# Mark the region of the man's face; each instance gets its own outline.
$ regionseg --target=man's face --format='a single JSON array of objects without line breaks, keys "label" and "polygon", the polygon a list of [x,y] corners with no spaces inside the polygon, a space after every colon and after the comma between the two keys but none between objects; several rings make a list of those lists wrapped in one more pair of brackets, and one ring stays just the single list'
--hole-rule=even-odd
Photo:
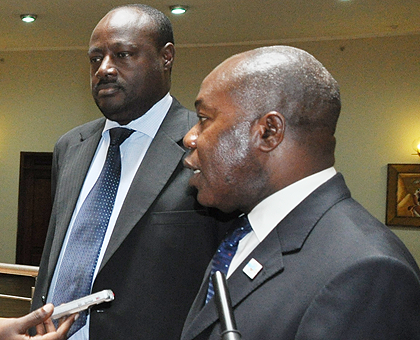
[{"label": "man's face", "polygon": [[238,209],[244,211],[253,206],[253,194],[247,194],[253,185],[249,179],[259,175],[260,168],[255,160],[251,137],[252,129],[252,123],[247,121],[246,117],[233,102],[222,83],[217,80],[211,73],[204,81],[196,100],[196,108],[199,121],[187,134],[184,138],[184,145],[193,151],[185,159],[185,166],[193,169],[194,173],[190,180],[190,185],[196,187],[198,191],[197,199],[203,205],[217,208],[225,212],[231,212]]},{"label": "man's face", "polygon": [[91,87],[93,97],[97,105],[106,117],[122,124],[126,124],[142,115],[168,92],[169,88],[164,75],[164,59],[161,52],[157,49],[154,37],[153,23],[149,17],[136,12],[124,9],[112,12],[102,19],[93,32],[91,37],[89,49]]}]

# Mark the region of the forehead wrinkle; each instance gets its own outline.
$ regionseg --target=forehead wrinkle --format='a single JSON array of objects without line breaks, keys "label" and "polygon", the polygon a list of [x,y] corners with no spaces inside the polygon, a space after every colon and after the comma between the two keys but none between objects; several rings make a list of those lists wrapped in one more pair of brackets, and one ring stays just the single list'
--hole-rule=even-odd
[{"label": "forehead wrinkle", "polygon": [[[108,43],[107,42],[106,47],[110,49],[120,48],[124,47],[125,48],[137,49],[138,47],[138,45],[134,43],[129,43],[121,41],[122,42],[118,41],[114,42]],[[88,51],[88,53],[98,53],[103,51],[105,49],[101,46],[92,46]]]}]

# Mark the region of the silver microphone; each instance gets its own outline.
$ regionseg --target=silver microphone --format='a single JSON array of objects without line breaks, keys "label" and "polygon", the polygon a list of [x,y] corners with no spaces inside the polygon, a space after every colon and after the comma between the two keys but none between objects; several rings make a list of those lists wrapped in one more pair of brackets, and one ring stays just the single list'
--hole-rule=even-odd
[{"label": "silver microphone", "polygon": [[235,320],[233,313],[229,292],[227,287],[226,278],[225,274],[221,273],[220,271],[216,271],[212,276],[212,280],[213,284],[215,302],[218,310],[221,327],[221,340],[241,340],[241,335],[237,328]]}]

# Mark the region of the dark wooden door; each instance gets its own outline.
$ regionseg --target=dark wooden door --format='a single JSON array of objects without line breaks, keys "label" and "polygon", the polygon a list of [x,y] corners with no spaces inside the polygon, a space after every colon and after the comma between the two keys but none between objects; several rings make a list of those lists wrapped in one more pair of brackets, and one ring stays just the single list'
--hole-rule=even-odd
[{"label": "dark wooden door", "polygon": [[52,207],[51,196],[51,176],[52,152],[21,152],[20,163],[19,195],[18,210],[18,224],[16,254],[16,263],[19,264],[33,265],[38,266],[40,262]]}]

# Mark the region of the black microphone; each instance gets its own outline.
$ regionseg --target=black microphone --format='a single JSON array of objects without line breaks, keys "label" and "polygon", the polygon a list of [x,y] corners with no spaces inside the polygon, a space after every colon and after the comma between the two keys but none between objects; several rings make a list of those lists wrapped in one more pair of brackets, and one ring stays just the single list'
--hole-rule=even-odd
[{"label": "black microphone", "polygon": [[226,278],[225,274],[221,273],[220,271],[216,271],[212,276],[212,280],[213,284],[215,301],[218,310],[221,327],[221,340],[240,340],[241,336],[240,332],[235,328],[237,328],[231,305],[231,301],[229,293],[226,282]]}]

